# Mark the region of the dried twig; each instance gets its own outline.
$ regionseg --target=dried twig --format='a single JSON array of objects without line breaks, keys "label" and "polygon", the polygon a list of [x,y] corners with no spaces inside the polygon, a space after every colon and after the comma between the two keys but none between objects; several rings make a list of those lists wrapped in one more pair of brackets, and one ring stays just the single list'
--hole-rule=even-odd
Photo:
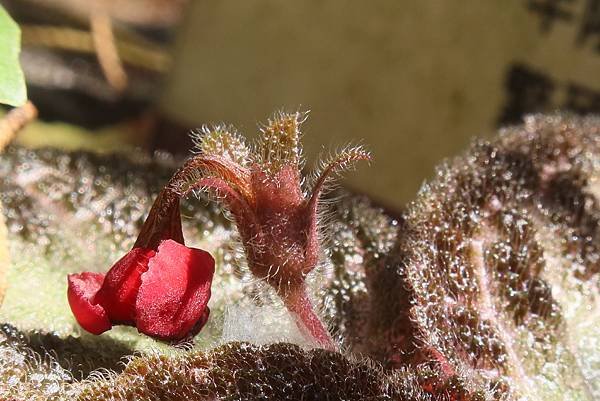
[{"label": "dried twig", "polygon": [[[90,32],[68,27],[62,27],[47,25],[34,25],[24,24],[21,26],[22,34],[22,43],[26,46],[41,46],[55,49],[71,51],[83,53],[95,53],[96,49]],[[168,70],[171,60],[168,54],[159,48],[146,42],[129,38],[118,38],[116,44],[119,56],[124,63],[156,72],[164,72]]]},{"label": "dried twig", "polygon": [[0,153],[2,153],[6,147],[16,136],[21,129],[28,123],[37,117],[37,109],[30,100],[22,106],[15,108],[8,112],[6,116],[0,121]]},{"label": "dried twig", "polygon": [[99,63],[106,78],[110,85],[116,90],[120,92],[126,89],[128,79],[119,55],[117,48],[112,25],[111,17],[103,6],[98,2],[90,16],[90,24],[92,37]]}]

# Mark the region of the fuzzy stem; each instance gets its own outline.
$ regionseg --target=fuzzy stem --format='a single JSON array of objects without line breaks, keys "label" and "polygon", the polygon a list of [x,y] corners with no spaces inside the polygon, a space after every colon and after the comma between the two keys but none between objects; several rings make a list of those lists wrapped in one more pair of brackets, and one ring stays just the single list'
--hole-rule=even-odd
[{"label": "fuzzy stem", "polygon": [[304,285],[299,285],[298,287],[290,290],[284,294],[280,294],[285,306],[295,316],[296,323],[301,330],[306,330],[317,343],[323,347],[330,350],[335,350],[336,347],[328,331],[319,317],[317,316],[309,299]]}]

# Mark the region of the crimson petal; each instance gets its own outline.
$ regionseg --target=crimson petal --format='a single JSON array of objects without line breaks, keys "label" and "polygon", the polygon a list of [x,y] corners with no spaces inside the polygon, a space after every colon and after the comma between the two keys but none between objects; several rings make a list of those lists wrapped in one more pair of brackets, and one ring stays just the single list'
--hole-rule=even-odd
[{"label": "crimson petal", "polygon": [[101,305],[94,304],[92,300],[102,284],[105,275],[98,273],[85,272],[77,274],[72,274],[68,275],[68,302],[75,317],[79,324],[87,331],[94,334],[100,334],[108,330],[112,327],[105,310]]},{"label": "crimson petal", "polygon": [[106,275],[103,284],[94,298],[92,302],[102,305],[108,314],[109,319],[114,323],[134,325],[135,321],[135,305],[136,299],[141,282],[141,276],[148,268],[149,259],[155,255],[155,251],[151,249],[139,248],[134,248],[113,265]]},{"label": "crimson petal", "polygon": [[211,294],[211,284],[214,271],[214,260],[210,254],[202,250],[187,247],[173,240],[165,240],[160,243],[155,256],[151,258],[148,264],[148,270],[140,276],[142,281],[138,294],[135,307],[136,311],[136,325],[139,331],[151,336],[167,340],[177,340],[182,339],[189,335],[192,330],[198,331],[197,324],[207,317],[207,304]]}]

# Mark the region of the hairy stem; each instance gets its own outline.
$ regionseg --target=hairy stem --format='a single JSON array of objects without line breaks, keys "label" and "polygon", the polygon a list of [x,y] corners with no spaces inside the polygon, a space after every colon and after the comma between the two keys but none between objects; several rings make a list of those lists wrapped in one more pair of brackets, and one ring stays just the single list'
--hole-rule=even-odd
[{"label": "hairy stem", "polygon": [[334,350],[336,347],[328,331],[319,317],[315,313],[311,302],[306,292],[304,285],[301,285],[297,288],[291,289],[284,294],[279,294],[288,310],[295,316],[296,323],[301,330],[307,331],[310,335],[318,344],[327,349]]}]

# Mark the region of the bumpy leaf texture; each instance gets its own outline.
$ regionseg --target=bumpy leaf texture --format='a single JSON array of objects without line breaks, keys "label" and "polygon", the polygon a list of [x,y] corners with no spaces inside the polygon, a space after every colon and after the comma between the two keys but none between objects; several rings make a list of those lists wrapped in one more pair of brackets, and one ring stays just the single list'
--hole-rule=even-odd
[{"label": "bumpy leaf texture", "polygon": [[390,365],[417,364],[424,360],[435,360],[441,374],[431,385],[435,388],[439,379],[463,378],[476,388],[489,392],[496,398],[541,400],[600,399],[600,367],[599,238],[598,178],[600,163],[600,119],[555,116],[526,118],[524,125],[506,130],[490,142],[478,142],[463,156],[444,164],[437,170],[435,179],[425,185],[405,215],[400,239],[370,281],[371,294],[378,298],[373,304],[387,319],[369,320],[375,346]]},{"label": "bumpy leaf texture", "polygon": [[[336,338],[344,345],[342,353],[304,348],[284,343],[257,345],[237,342],[187,351],[143,353],[130,359],[125,369],[114,362],[131,351],[131,344],[115,337],[92,338],[80,336],[69,321],[59,325],[61,311],[40,328],[20,318],[25,308],[9,290],[0,318],[18,327],[4,326],[0,338],[0,378],[17,383],[18,392],[0,387],[0,396],[13,397],[97,400],[153,399],[174,400],[230,399],[235,400],[273,399],[514,400],[600,400],[600,240],[599,233],[600,119],[557,115],[527,117],[524,125],[505,130],[492,140],[476,142],[466,153],[442,165],[402,216],[396,219],[371,206],[367,200],[350,196],[332,209],[327,226],[330,236],[320,278],[313,279],[314,295]],[[50,260],[64,237],[58,226],[95,225],[94,244],[117,243],[113,248],[130,246],[114,239],[114,231],[123,237],[133,236],[154,193],[170,169],[158,163],[136,162],[54,152],[34,152],[12,149],[0,162],[0,187],[14,254],[32,244]],[[183,221],[187,236],[218,243],[215,295],[244,302],[255,299],[252,285],[238,285],[245,271],[232,268],[238,253],[224,250],[234,234],[229,223],[218,218],[217,211],[193,202],[185,206],[188,214],[198,220]],[[59,264],[48,263],[48,269],[79,268],[66,255]],[[98,367],[117,371],[111,375],[87,374]],[[82,245],[69,236],[71,246]],[[17,269],[28,270],[16,261]],[[218,304],[211,311],[224,310]]]}]

